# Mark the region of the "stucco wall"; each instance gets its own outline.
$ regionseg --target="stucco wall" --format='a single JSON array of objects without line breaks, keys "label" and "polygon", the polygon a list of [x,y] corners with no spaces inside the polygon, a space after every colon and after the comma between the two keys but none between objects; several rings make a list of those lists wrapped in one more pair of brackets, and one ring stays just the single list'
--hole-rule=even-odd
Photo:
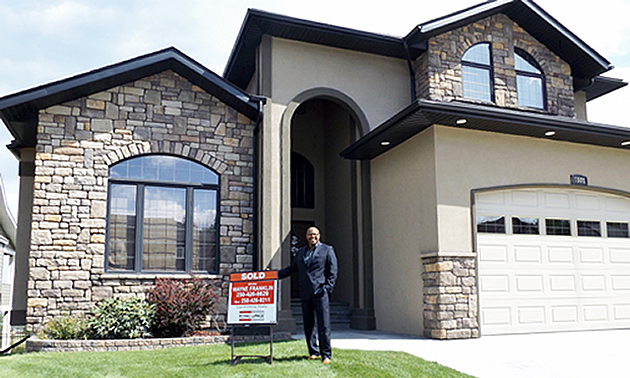
[{"label": "stucco wall", "polygon": [[371,130],[411,102],[410,85],[410,75],[406,61],[369,54],[276,38],[273,38],[271,63],[272,69],[271,93],[274,103],[287,104],[299,94],[309,89],[323,87],[336,89],[353,99],[364,112]]},{"label": "stucco wall", "polygon": [[437,251],[438,243],[437,235],[433,129],[429,129],[390,151],[372,160],[372,193],[373,213],[374,297],[377,328],[383,330],[421,335],[423,331],[423,293],[421,252]]},{"label": "stucco wall", "polygon": [[29,329],[36,330],[49,318],[63,314],[79,314],[92,309],[98,301],[109,297],[142,296],[146,286],[152,284],[156,274],[114,273],[105,271],[106,229],[109,167],[125,158],[152,153],[168,154],[190,159],[214,170],[220,176],[220,272],[208,277],[222,281],[223,274],[253,268],[253,136],[254,122],[172,71],[165,72],[40,111],[36,151],[28,284],[27,319]]},{"label": "stucco wall", "polygon": [[630,182],[627,178],[627,173],[630,169],[630,150],[617,149],[485,132],[438,126],[435,128],[436,142],[436,164],[440,251],[472,251],[471,190],[496,186],[530,184],[566,185],[570,183],[570,174],[581,174],[587,176],[590,187],[599,187],[617,190],[630,191]]}]

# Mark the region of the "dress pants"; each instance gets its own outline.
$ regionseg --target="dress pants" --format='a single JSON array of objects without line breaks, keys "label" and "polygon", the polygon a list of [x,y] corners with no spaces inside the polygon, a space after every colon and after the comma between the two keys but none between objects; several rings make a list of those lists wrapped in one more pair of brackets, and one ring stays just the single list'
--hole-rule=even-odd
[{"label": "dress pants", "polygon": [[[324,358],[331,358],[331,324],[330,319],[329,296],[328,292],[324,290],[323,293],[317,296],[312,295],[309,299],[302,300],[302,311],[305,335],[309,351],[309,355],[320,355]],[[318,335],[315,334],[314,329],[316,318],[317,322]],[[319,337],[319,349],[317,342]]]}]

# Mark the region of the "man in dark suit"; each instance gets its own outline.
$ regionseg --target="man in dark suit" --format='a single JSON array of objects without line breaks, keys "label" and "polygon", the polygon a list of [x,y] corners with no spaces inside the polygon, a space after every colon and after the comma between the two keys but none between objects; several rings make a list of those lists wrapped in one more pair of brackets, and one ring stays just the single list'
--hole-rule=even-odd
[{"label": "man in dark suit", "polygon": [[[279,278],[285,278],[297,272],[299,273],[300,291],[304,328],[309,354],[309,359],[314,360],[321,356],[324,364],[329,364],[331,360],[331,330],[329,297],[333,290],[337,277],[338,269],[336,256],[333,247],[319,242],[320,232],[317,227],[309,227],[306,233],[307,245],[298,250],[292,264],[278,272]],[[317,345],[317,337],[314,333],[315,319],[317,319],[317,324],[319,340],[319,349]]]}]

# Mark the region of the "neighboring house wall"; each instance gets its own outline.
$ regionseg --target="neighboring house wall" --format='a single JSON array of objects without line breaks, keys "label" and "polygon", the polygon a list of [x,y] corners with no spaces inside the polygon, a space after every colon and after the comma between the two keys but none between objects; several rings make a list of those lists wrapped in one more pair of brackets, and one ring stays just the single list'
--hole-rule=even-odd
[{"label": "neighboring house wall", "polygon": [[129,157],[152,153],[168,154],[190,159],[213,169],[220,177],[220,274],[207,276],[221,281],[222,275],[237,270],[253,269],[254,122],[172,71],[165,72],[40,111],[37,144],[32,232],[30,251],[27,314],[28,329],[37,330],[52,317],[64,314],[79,314],[92,310],[99,301],[109,297],[142,296],[146,287],[152,284],[156,276],[186,277],[186,274],[111,273],[105,272],[105,260],[108,188],[108,170],[110,166]]},{"label": "neighboring house wall", "polygon": [[542,68],[545,77],[547,101],[547,111],[551,114],[571,117],[575,116],[573,85],[570,66],[531,36],[517,24],[503,14],[497,14],[473,23],[436,36],[429,39],[427,52],[415,61],[417,97],[439,101],[463,100],[461,58],[468,48],[476,43],[491,42],[494,73],[495,104],[502,107],[518,108],[514,51],[515,47],[523,50],[530,54]]}]

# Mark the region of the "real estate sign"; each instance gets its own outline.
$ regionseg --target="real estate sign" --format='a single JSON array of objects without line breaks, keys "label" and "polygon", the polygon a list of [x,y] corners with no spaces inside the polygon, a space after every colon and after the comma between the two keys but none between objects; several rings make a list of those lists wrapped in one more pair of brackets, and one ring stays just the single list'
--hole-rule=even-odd
[{"label": "real estate sign", "polygon": [[277,288],[278,278],[277,271],[261,271],[255,272],[234,273],[230,275],[228,306],[228,314],[227,323],[233,325],[239,324],[243,325],[250,324],[277,324]]}]

